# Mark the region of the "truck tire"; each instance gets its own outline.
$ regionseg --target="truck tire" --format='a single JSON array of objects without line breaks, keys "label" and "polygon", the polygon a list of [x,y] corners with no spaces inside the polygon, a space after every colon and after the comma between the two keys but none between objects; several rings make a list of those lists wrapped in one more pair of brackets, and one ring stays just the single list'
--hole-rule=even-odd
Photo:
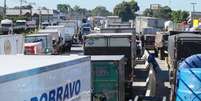
[{"label": "truck tire", "polygon": [[69,41],[68,43],[67,50],[65,51],[70,52],[71,51],[72,43],[72,41]]},{"label": "truck tire", "polygon": [[156,57],[158,57],[158,48],[155,48],[154,51]]},{"label": "truck tire", "polygon": [[160,48],[158,54],[159,52],[158,56],[160,60],[164,60],[165,56],[164,49],[162,48]]}]

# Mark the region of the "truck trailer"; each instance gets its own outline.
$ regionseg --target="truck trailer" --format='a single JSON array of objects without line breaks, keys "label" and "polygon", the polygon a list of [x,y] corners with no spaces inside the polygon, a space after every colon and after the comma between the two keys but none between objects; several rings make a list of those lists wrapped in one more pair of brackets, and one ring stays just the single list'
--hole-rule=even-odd
[{"label": "truck trailer", "polygon": [[[1,64],[2,67],[0,71],[0,97],[2,101],[91,101],[91,69],[90,58],[85,56],[36,56],[11,55],[7,56],[0,56]],[[11,60],[15,60],[10,63]]]},{"label": "truck trailer", "polygon": [[171,87],[171,100],[174,101],[175,99],[176,80],[178,67],[180,63],[188,57],[195,54],[201,53],[201,46],[200,48],[201,40],[201,33],[199,32],[180,32],[180,33],[173,35],[169,36],[168,41],[168,62],[169,72],[169,76]]},{"label": "truck trailer", "polygon": [[3,55],[19,54],[24,54],[24,37],[22,35],[18,35],[14,34],[15,35],[0,35],[0,54]]},{"label": "truck trailer", "polygon": [[93,78],[92,80],[93,88],[93,101],[95,101],[100,100],[105,98],[106,100],[107,101],[125,101],[125,63],[125,59],[123,55],[108,55],[96,56],[92,55],[91,58]]},{"label": "truck trailer", "polygon": [[[132,82],[134,73],[134,69],[136,57],[136,38],[134,34],[130,33],[97,33],[95,34],[90,34],[85,36],[84,39],[84,54],[87,55],[124,55],[126,59],[125,70],[125,87],[126,92],[130,92],[130,91],[132,88]],[[127,95],[129,96],[126,95],[127,97],[128,100],[131,96]]]}]

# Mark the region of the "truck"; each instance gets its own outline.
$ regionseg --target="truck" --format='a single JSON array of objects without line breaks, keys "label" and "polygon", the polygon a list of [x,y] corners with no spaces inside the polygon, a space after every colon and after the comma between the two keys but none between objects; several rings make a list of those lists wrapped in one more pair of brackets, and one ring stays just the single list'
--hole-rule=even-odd
[{"label": "truck", "polygon": [[72,42],[72,37],[66,30],[66,29],[61,28],[61,29],[59,28],[57,29],[48,29],[40,30],[39,29],[38,34],[51,34],[53,39],[51,39],[55,42],[52,44],[55,44],[60,47],[58,51],[62,52],[60,53],[69,52],[71,50]]},{"label": "truck", "polygon": [[16,20],[15,24],[14,29],[21,30],[26,30],[27,28],[26,20]]},{"label": "truck", "polygon": [[13,32],[13,28],[14,26],[13,21],[8,19],[3,19],[5,20],[1,20],[1,27],[3,34],[13,33],[11,32]]},{"label": "truck", "polygon": [[103,55],[99,56],[93,55],[91,57],[92,68],[92,72],[93,80],[92,78],[93,96],[93,101],[103,101],[100,99],[104,99],[107,101],[126,101],[125,98],[125,59],[123,55]]},{"label": "truck", "polygon": [[165,58],[166,56],[167,58],[167,52],[166,54],[168,47],[168,39],[169,33],[164,31],[165,32],[158,32],[156,33],[155,42],[155,51],[156,55],[160,58],[158,59],[164,60]]},{"label": "truck", "polygon": [[24,37],[21,35],[13,35],[9,34],[11,35],[0,35],[0,54],[3,55],[19,54],[24,54],[24,46],[23,48],[24,42]]},{"label": "truck", "polygon": [[84,36],[84,54],[87,55],[125,55],[126,60],[125,71],[125,80],[126,92],[129,92],[132,88],[132,82],[134,71],[134,67],[136,63],[136,38],[134,34],[130,33],[93,33],[95,34],[91,34]]},{"label": "truck", "polygon": [[174,35],[170,35],[168,39],[168,62],[169,72],[169,76],[171,87],[171,98],[169,98],[173,101],[175,100],[176,85],[176,81],[178,65],[186,58],[192,55],[196,54],[201,53],[201,49],[200,45],[201,41],[201,32],[174,32]]},{"label": "truck", "polygon": [[[26,35],[25,38],[25,44],[24,46],[25,50],[25,54],[29,54],[34,55],[39,54],[37,55],[44,54],[56,54],[53,48],[53,44],[51,43],[53,43],[52,39],[53,41],[51,34],[29,34],[31,35]],[[37,50],[38,49],[33,49],[35,46],[35,48],[39,47],[35,45],[37,44],[42,45],[41,49]]]},{"label": "truck", "polygon": [[[91,101],[91,95],[92,91],[91,82],[91,67],[90,58],[85,56],[78,56],[74,55],[70,56],[36,56],[18,55],[20,56],[14,55],[7,56],[0,56],[1,64],[4,68],[1,68],[0,73],[0,96],[1,100],[6,101],[51,101],[49,100],[56,101]],[[15,60],[10,63],[11,60]]]},{"label": "truck", "polygon": [[134,34],[130,33],[94,33],[92,34],[91,34],[84,36],[84,54],[87,55],[126,55],[124,56],[128,59],[127,63],[127,67],[131,68],[135,66],[135,62],[136,54],[135,50],[136,48],[136,38]]},{"label": "truck", "polygon": [[61,35],[64,39],[64,43],[65,41],[68,42],[70,44],[72,44],[73,36],[76,32],[75,31],[74,27],[65,25],[60,25],[56,26],[47,26],[46,29],[51,29],[64,30],[64,31]]}]

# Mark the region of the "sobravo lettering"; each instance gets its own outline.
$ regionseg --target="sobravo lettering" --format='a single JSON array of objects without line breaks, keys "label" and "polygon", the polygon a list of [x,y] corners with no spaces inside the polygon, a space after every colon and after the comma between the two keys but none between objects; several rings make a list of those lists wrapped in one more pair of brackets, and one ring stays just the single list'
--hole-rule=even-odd
[{"label": "sobravo lettering", "polygon": [[29,100],[32,101],[64,101],[73,97],[74,96],[79,95],[81,88],[81,81],[79,80],[76,81],[68,83],[64,86],[61,86],[55,89],[50,90],[48,93],[43,93],[41,96],[37,97],[33,97]]}]

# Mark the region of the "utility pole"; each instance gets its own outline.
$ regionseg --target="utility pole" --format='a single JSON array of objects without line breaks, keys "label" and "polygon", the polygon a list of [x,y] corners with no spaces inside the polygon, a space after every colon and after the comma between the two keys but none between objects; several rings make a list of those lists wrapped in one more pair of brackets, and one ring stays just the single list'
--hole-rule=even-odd
[{"label": "utility pole", "polygon": [[193,12],[195,12],[195,5],[198,3],[193,2],[191,3],[189,4],[191,4],[193,8]]},{"label": "utility pole", "polygon": [[5,20],[6,16],[6,9],[7,7],[6,0],[4,0],[4,6],[3,17]]},{"label": "utility pole", "polygon": [[20,0],[20,17],[22,14],[22,2],[24,1]]}]

